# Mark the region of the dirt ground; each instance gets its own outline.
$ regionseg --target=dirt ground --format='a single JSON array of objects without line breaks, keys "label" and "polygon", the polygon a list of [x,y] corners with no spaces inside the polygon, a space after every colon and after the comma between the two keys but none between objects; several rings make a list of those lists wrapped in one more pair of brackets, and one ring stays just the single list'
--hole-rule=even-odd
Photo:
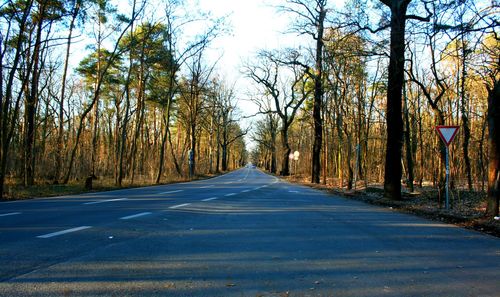
[{"label": "dirt ground", "polygon": [[348,190],[344,188],[333,187],[332,185],[312,184],[299,177],[287,177],[289,181],[322,190],[333,194],[342,196],[349,199],[353,199],[380,206],[389,207],[395,210],[420,216],[433,220],[449,223],[489,234],[495,236],[500,237],[500,220],[485,218],[484,216],[486,205],[486,193],[475,191],[470,192],[466,190],[454,190],[450,191],[450,210],[445,209],[444,199],[439,199],[437,189],[433,187],[429,187],[415,188],[414,193],[404,192],[402,201],[394,201],[383,197],[383,189],[382,185],[373,184],[366,187],[360,187],[356,190]]}]

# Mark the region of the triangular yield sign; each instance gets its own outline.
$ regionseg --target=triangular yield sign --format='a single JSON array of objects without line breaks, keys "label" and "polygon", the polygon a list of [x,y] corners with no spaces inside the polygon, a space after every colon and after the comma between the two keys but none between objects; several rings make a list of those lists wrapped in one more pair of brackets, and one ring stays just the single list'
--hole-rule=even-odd
[{"label": "triangular yield sign", "polygon": [[456,135],[460,126],[436,126],[436,129],[441,138],[446,145],[447,147],[452,142]]}]

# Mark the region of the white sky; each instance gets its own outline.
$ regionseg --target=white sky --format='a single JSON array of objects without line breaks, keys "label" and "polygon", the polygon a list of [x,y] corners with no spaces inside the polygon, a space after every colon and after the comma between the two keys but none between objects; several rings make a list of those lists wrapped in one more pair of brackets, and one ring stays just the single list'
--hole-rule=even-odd
[{"label": "white sky", "polygon": [[[214,17],[228,16],[228,22],[231,29],[231,33],[217,38],[212,44],[212,49],[207,58],[207,63],[213,63],[217,58],[222,57],[217,65],[217,73],[230,85],[235,84],[235,88],[239,109],[243,115],[254,115],[257,111],[256,106],[246,100],[249,92],[256,91],[251,81],[240,72],[244,61],[251,61],[258,51],[264,49],[273,49],[298,46],[299,42],[303,46],[307,47],[303,39],[293,34],[284,34],[288,26],[292,22],[291,15],[279,13],[273,5],[285,4],[285,0],[186,0],[194,9],[209,13]],[[346,0],[330,0],[328,4],[338,10]],[[246,120],[239,124],[244,128],[250,125],[252,120]],[[122,6],[124,0],[113,0],[117,4]],[[247,136],[247,143],[251,145]]]},{"label": "white sky", "polygon": [[273,7],[266,5],[266,0],[239,1],[229,0],[200,0],[200,6],[203,10],[210,11],[216,16],[229,15],[229,21],[232,28],[232,33],[228,36],[224,36],[217,39],[214,43],[214,47],[219,49],[224,53],[223,64],[233,64],[231,68],[236,67],[241,64],[241,60],[247,59],[255,54],[258,50],[268,48],[275,48],[279,46],[284,45],[286,38],[281,32],[285,29],[289,21],[285,16],[278,15]]},{"label": "white sky", "polygon": [[[214,59],[223,55],[218,65],[218,73],[230,84],[235,83],[235,85],[239,108],[243,115],[251,115],[257,113],[257,106],[247,101],[248,93],[254,90],[252,82],[241,73],[242,64],[246,61],[251,61],[258,51],[264,49],[271,49],[297,46],[299,42],[305,42],[295,35],[284,33],[291,22],[290,15],[278,13],[276,8],[271,5],[284,4],[286,1],[269,0],[194,0],[202,11],[208,11],[214,16],[220,16],[229,15],[229,22],[232,28],[232,33],[227,36],[220,37],[214,41],[213,46],[214,50],[212,54]],[[343,4],[344,0],[331,0],[329,4],[339,9]],[[239,124],[244,128],[251,124],[251,120],[246,120]],[[249,148],[253,146],[247,137]]]}]

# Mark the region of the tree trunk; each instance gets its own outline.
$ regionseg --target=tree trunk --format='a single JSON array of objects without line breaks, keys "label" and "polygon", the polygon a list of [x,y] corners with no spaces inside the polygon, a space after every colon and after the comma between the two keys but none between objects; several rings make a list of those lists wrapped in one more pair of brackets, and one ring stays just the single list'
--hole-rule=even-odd
[{"label": "tree trunk", "polygon": [[[119,149],[117,185],[121,187],[122,183],[125,173],[123,166],[125,156],[125,152],[127,139],[127,130],[129,121],[130,107],[130,91],[131,75],[133,64],[132,58],[130,56],[130,63],[126,81],[125,82],[125,113],[123,118],[123,122],[121,125],[121,129]],[[119,116],[117,113],[117,117]]]},{"label": "tree trunk", "polygon": [[407,180],[406,184],[410,192],[413,193],[414,191],[414,164],[412,154],[411,136],[410,125],[408,105],[408,100],[406,94],[406,89],[404,89],[404,104],[403,108],[404,112],[404,118],[405,130],[404,134],[405,140],[405,146],[407,170]]},{"label": "tree trunk", "polygon": [[211,175],[214,171],[213,170],[213,154],[214,150],[213,146],[214,142],[213,138],[214,128],[214,119],[212,116],[210,119],[210,126],[208,143],[209,145],[208,151],[209,150],[208,156],[209,168],[209,172]]},{"label": "tree trunk", "polygon": [[160,183],[161,177],[163,173],[164,159],[166,146],[167,136],[168,138],[170,115],[170,104],[171,100],[169,100],[167,104],[167,107],[162,116],[163,120],[163,124],[164,134],[162,137],[160,153],[159,160],[158,171],[155,183],[158,184]]},{"label": "tree trunk", "polygon": [[220,172],[221,151],[220,138],[220,128],[217,128],[217,132],[216,141],[217,145],[216,152],[216,161],[215,172],[218,173]]},{"label": "tree trunk", "polygon": [[[20,100],[19,96],[12,111],[11,106],[13,94],[12,89],[14,85],[14,79],[17,72],[21,56],[24,52],[23,45],[24,39],[20,38],[17,38],[14,57],[11,64],[11,68],[6,81],[5,96],[3,92],[3,62],[4,52],[1,53],[2,61],[0,61],[0,67],[2,80],[0,84],[2,87],[0,94],[0,108],[2,109],[0,113],[0,165],[0,198],[3,198],[4,187],[7,168],[8,157],[8,153],[13,133],[19,110],[19,102]],[[19,21],[19,34],[23,34],[26,29],[27,20],[33,4],[33,1],[29,1],[25,5],[22,18]]]},{"label": "tree trunk", "polygon": [[290,161],[289,156],[291,152],[291,150],[290,146],[288,142],[288,126],[284,125],[281,130],[282,142],[282,150],[283,148],[281,175],[284,176],[288,176],[290,175],[289,164]]},{"label": "tree trunk", "polygon": [[384,182],[384,196],[393,200],[401,200],[401,184],[402,168],[401,164],[402,146],[402,129],[403,125],[402,116],[402,92],[404,80],[405,42],[405,24],[407,7],[410,1],[408,0],[394,0],[389,2],[391,3],[391,25],[390,58],[388,76],[387,105],[387,137]]},{"label": "tree trunk", "polygon": [[488,186],[488,191],[486,215],[490,217],[499,216],[500,184],[500,79],[494,82],[493,87],[488,89],[488,128],[489,134],[488,139],[489,151]]},{"label": "tree trunk", "polygon": [[469,152],[469,146],[471,135],[469,124],[468,111],[468,104],[466,96],[466,79],[467,71],[466,66],[467,52],[468,50],[465,43],[464,36],[462,34],[462,41],[461,60],[462,64],[461,71],[460,90],[461,98],[461,114],[463,135],[464,137],[462,144],[463,154],[465,165],[465,169],[468,183],[468,187],[469,191],[472,191],[473,187],[471,167]]},{"label": "tree trunk", "polygon": [[222,149],[221,166],[222,171],[225,172],[227,169],[228,168],[227,163],[228,163],[227,156],[227,146],[224,142],[221,146]]},{"label": "tree trunk", "polygon": [[277,170],[277,166],[276,147],[276,127],[274,123],[274,120],[270,114],[269,116],[271,131],[270,130],[271,135],[271,157],[270,172],[274,174],[275,174]]},{"label": "tree trunk", "polygon": [[[131,184],[133,184],[135,176],[136,166],[137,160],[138,142],[143,124],[145,104],[144,102],[145,92],[144,87],[145,89],[144,66],[144,56],[141,56],[141,62],[138,92],[136,114],[135,125],[135,129],[134,136],[132,140],[131,156],[130,166],[131,164],[131,170],[130,174],[131,176]],[[144,51],[143,53],[140,55],[144,55]]]},{"label": "tree trunk", "polygon": [[171,137],[171,133],[168,124],[166,127],[170,149],[171,154],[177,174],[181,177],[182,177],[182,171],[181,167],[178,162],[175,153]]},{"label": "tree trunk", "polygon": [[196,162],[197,154],[196,149],[197,149],[196,124],[196,120],[193,120],[190,127],[191,131],[191,143],[192,159],[190,159],[190,165],[189,163],[190,169],[190,176],[193,177],[196,175]]},{"label": "tree trunk", "polygon": [[326,9],[322,6],[320,8],[317,26],[316,47],[316,63],[315,67],[316,73],[314,79],[314,95],[313,110],[314,132],[314,139],[312,153],[312,166],[311,183],[320,184],[321,166],[322,132],[323,134],[322,111],[321,113],[324,90],[323,89],[323,48],[324,44],[323,40],[324,26],[324,21],[326,17]]},{"label": "tree trunk", "polygon": [[72,39],[73,31],[75,24],[76,19],[79,14],[80,8],[80,1],[76,1],[72,12],[72,16],[69,28],[68,38],[66,46],[66,50],[64,67],[61,85],[61,92],[59,104],[59,121],[58,132],[56,157],[56,173],[53,180],[57,181],[62,178],[63,172],[59,169],[62,168],[62,161],[64,154],[64,103],[66,92],[66,87],[67,75],[69,64],[70,51]]},{"label": "tree trunk", "polygon": [[[328,157],[328,136],[327,131],[328,123],[324,123],[323,128],[323,140],[324,138],[323,145],[323,150],[322,159],[323,157],[322,165],[323,163],[322,173],[323,177],[322,178],[322,184],[325,185],[327,184],[327,179],[328,161],[327,163]],[[323,115],[323,120],[325,117],[325,115]]]},{"label": "tree trunk", "polygon": [[346,135],[346,141],[347,139],[346,148],[347,155],[346,162],[346,166],[348,171],[347,186],[347,190],[352,190],[353,186],[353,177],[354,177],[352,165],[352,136],[348,132],[347,127],[344,127],[344,131]]},{"label": "tree trunk", "polygon": [[38,85],[40,73],[41,34],[42,36],[43,25],[45,14],[45,3],[40,4],[39,21],[38,19],[35,43],[33,51],[32,61],[33,65],[32,69],[31,84],[30,91],[27,95],[25,109],[25,123],[26,127],[25,138],[25,161],[24,165],[25,171],[24,182],[25,186],[29,186],[34,185],[34,174],[35,160],[34,151],[36,127],[35,119],[38,102]]}]

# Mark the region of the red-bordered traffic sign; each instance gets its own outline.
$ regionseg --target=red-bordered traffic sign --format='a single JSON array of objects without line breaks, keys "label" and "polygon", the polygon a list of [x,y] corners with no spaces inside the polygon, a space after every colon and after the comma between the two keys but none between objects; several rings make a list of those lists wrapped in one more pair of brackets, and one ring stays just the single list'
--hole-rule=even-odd
[{"label": "red-bordered traffic sign", "polygon": [[443,125],[441,126],[436,126],[436,129],[440,137],[446,145],[448,147],[455,137],[460,127],[461,126],[451,125]]}]

